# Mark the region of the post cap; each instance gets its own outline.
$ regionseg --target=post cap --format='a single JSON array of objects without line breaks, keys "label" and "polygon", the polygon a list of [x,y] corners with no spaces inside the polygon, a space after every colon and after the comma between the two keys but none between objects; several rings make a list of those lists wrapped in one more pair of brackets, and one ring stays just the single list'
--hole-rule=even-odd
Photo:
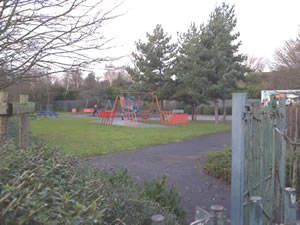
[{"label": "post cap", "polygon": [[160,222],[164,221],[165,217],[159,214],[157,215],[153,215],[151,218],[152,221],[156,222]]},{"label": "post cap", "polygon": [[216,212],[219,212],[224,211],[224,207],[220,205],[213,205],[209,208],[212,210]]},{"label": "post cap", "polygon": [[251,196],[250,199],[252,202],[257,202],[262,201],[262,197],[258,196]]}]

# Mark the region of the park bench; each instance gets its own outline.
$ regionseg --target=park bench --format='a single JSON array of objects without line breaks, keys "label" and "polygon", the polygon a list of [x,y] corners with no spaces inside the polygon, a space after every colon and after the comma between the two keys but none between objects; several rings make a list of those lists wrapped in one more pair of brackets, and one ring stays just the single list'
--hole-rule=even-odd
[{"label": "park bench", "polygon": [[[52,118],[53,117],[57,118],[58,116],[58,114],[54,111],[45,110],[41,110],[38,114],[34,115],[37,116],[35,117],[40,119],[42,117],[46,118],[48,117]],[[32,115],[31,118],[34,118]]]},{"label": "park bench", "polygon": [[186,114],[173,114],[169,117],[168,121],[170,125],[171,124],[173,126],[177,125],[178,124],[184,124],[184,128],[188,121],[188,115]]}]

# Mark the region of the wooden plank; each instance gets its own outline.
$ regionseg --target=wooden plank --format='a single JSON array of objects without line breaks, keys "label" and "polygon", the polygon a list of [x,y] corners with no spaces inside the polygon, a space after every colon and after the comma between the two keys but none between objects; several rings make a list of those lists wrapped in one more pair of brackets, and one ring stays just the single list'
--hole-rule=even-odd
[{"label": "wooden plank", "polygon": [[8,93],[6,92],[0,92],[0,142],[1,142],[6,139],[7,122],[7,115],[9,112],[9,105],[7,104],[8,102]]},{"label": "wooden plank", "polygon": [[8,93],[6,92],[0,92],[0,115],[5,115],[9,114],[8,96]]},{"label": "wooden plank", "polygon": [[15,102],[13,103],[12,104],[12,114],[16,115],[17,114],[30,113],[35,111],[35,104],[34,102],[20,103]]},{"label": "wooden plank", "polygon": [[6,139],[7,123],[7,116],[3,115],[1,116],[0,117],[0,142],[1,142]]},{"label": "wooden plank", "polygon": [[[33,104],[28,102],[29,100],[29,96],[27,95],[20,95],[20,105],[18,105],[19,107],[19,113],[21,113],[20,118],[19,138],[19,146],[20,148],[24,148],[28,147],[29,143],[29,117],[28,112],[33,112],[34,110],[34,102]],[[32,107],[33,105],[33,108],[29,108]]]},{"label": "wooden plank", "polygon": [[0,101],[0,115],[8,115],[9,113],[9,104],[5,103],[1,103]]},{"label": "wooden plank", "polygon": [[0,103],[8,103],[8,93],[6,92],[0,92]]}]

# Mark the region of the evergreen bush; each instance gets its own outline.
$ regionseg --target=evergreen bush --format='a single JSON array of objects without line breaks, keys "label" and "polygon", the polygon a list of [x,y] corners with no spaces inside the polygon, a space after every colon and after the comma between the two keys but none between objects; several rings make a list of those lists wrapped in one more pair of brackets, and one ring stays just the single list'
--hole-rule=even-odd
[{"label": "evergreen bush", "polygon": [[161,214],[166,217],[166,223],[171,225],[178,224],[177,218],[174,214],[169,212],[167,207],[163,207],[157,202],[144,196],[144,190],[137,186],[125,172],[119,171],[110,173],[93,171],[86,167],[86,163],[82,162],[76,158],[69,156],[61,155],[57,149],[48,147],[36,140],[28,149],[22,149],[18,150],[12,143],[8,142],[0,144],[0,225],[10,225],[19,224],[28,225],[47,224],[51,225],[58,224],[80,224],[84,225],[95,224],[107,225],[112,224],[151,225],[150,219],[153,214]]}]

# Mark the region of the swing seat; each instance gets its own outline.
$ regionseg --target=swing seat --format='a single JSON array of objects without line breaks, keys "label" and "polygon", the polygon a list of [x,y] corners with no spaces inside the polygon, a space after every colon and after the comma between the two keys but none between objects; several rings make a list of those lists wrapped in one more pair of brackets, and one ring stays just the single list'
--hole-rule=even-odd
[{"label": "swing seat", "polygon": [[150,110],[141,110],[140,114],[140,118],[144,120],[148,120],[149,119],[151,115]]}]

